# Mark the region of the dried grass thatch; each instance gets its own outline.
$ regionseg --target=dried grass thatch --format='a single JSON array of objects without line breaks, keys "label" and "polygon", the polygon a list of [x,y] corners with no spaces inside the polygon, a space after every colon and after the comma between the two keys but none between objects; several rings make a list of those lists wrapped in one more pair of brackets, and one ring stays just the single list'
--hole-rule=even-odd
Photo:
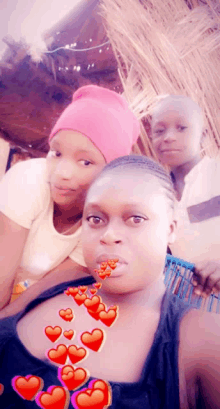
[{"label": "dried grass thatch", "polygon": [[[119,65],[119,70],[124,89],[125,95],[130,103],[131,107],[139,119],[149,120],[156,98],[160,94],[181,94],[190,96],[201,106],[205,114],[208,138],[205,149],[207,154],[212,156],[216,154],[220,145],[220,26],[219,1],[208,0],[205,5],[196,0],[187,1],[181,0],[146,0],[102,0],[101,11],[106,23],[107,32]],[[145,125],[142,129],[141,139],[146,153],[153,155],[148,132]]]}]

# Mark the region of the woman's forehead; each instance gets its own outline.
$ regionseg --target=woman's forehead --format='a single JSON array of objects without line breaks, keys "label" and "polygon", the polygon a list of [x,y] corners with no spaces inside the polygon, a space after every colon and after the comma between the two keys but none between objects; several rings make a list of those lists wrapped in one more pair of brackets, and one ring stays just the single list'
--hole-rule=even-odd
[{"label": "woman's forehead", "polygon": [[86,202],[89,203],[95,201],[101,200],[104,196],[113,195],[120,201],[132,201],[143,201],[151,195],[159,194],[163,194],[163,188],[159,180],[156,176],[146,172],[141,169],[140,170],[134,169],[127,169],[123,174],[121,169],[115,170],[113,169],[105,175],[102,175],[90,188],[88,193]]}]

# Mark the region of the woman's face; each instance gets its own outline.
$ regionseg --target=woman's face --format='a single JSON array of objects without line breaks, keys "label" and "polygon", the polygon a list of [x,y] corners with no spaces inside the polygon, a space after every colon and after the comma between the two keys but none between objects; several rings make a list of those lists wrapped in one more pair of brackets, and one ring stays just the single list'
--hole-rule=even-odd
[{"label": "woman's face", "polygon": [[91,141],[89,138],[78,132],[70,130],[61,130],[53,137],[50,143],[50,150],[47,156],[47,164],[51,195],[54,202],[64,208],[70,206],[77,201],[77,204],[84,204],[84,198],[87,190],[94,178],[103,168],[106,162],[102,154]]},{"label": "woman's face", "polygon": [[194,104],[187,101],[168,101],[161,102],[161,104],[153,116],[151,129],[152,143],[157,154],[162,163],[174,168],[191,161],[195,157],[200,154],[200,145],[202,133],[202,120],[201,115],[195,108]]},{"label": "woman's face", "polygon": [[168,200],[160,183],[156,177],[151,175],[144,175],[138,171],[127,171],[123,174],[114,170],[97,180],[89,190],[84,209],[82,235],[83,252],[86,263],[94,277],[99,278],[93,270],[100,268],[101,262],[110,259],[119,259],[117,266],[110,277],[102,282],[102,289],[112,292],[119,293],[138,291],[151,284],[161,276],[164,268],[167,244],[174,241],[174,234],[175,224],[172,219],[172,211]]}]

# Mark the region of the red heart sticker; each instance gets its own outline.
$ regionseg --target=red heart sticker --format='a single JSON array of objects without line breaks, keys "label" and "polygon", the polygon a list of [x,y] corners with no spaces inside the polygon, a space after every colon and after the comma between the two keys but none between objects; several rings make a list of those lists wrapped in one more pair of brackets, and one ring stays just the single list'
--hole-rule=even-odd
[{"label": "red heart sticker", "polygon": [[100,303],[96,312],[91,311],[93,310],[87,309],[87,311],[94,319],[99,320],[100,318],[99,319],[99,314],[101,311],[105,311],[105,305],[102,303]]},{"label": "red heart sticker", "polygon": [[93,288],[89,290],[92,295],[95,295],[97,293],[97,289]]},{"label": "red heart sticker", "polygon": [[95,312],[96,312],[101,301],[101,298],[99,296],[95,295],[90,299],[91,298],[87,298],[84,302],[84,304],[86,307],[87,308]]},{"label": "red heart sticker", "polygon": [[86,292],[88,287],[86,286],[79,286],[79,290],[83,293],[85,293]]},{"label": "red heart sticker", "polygon": [[4,391],[4,385],[0,383],[0,395],[2,395]]},{"label": "red heart sticker", "polygon": [[36,400],[35,400],[38,405],[39,406],[44,409],[67,409],[69,405],[69,401],[70,399],[68,390],[66,390],[62,387],[58,386],[52,386],[48,388],[47,392],[43,392],[38,396]]},{"label": "red heart sticker", "polygon": [[109,312],[103,311],[102,310],[99,314],[100,321],[102,321],[105,325],[109,327],[113,324],[117,317],[117,312],[113,309],[111,309],[107,311]]},{"label": "red heart sticker", "polygon": [[61,379],[61,380],[70,391],[78,388],[78,387],[83,385],[86,381],[88,376],[86,370],[82,368],[78,368],[74,369],[72,366],[68,365],[59,370],[60,373],[58,377],[62,378]]},{"label": "red heart sticker", "polygon": [[79,291],[77,287],[71,287],[69,288],[68,289],[68,290],[70,294],[70,295],[74,297],[78,292]]},{"label": "red heart sticker", "polygon": [[87,298],[87,295],[85,294],[77,294],[74,298],[74,299],[78,306],[82,305]]},{"label": "red heart sticker", "polygon": [[85,349],[81,347],[82,348],[78,348],[74,345],[72,345],[68,347],[68,352],[70,361],[74,364],[80,361],[85,358],[86,354],[86,350]]},{"label": "red heart sticker", "polygon": [[104,334],[102,330],[95,328],[91,333],[87,332],[84,332],[81,336],[80,338],[83,344],[87,347],[97,352],[100,348],[102,344],[104,338]]},{"label": "red heart sticker", "polygon": [[50,349],[47,354],[50,360],[56,363],[64,365],[66,362],[67,357],[68,353],[67,347],[63,344],[59,344],[61,345],[58,345],[57,349]]},{"label": "red heart sticker", "polygon": [[100,282],[96,282],[98,283],[94,283],[93,286],[98,289],[100,289],[102,285]]},{"label": "red heart sticker", "polygon": [[64,331],[63,335],[68,339],[71,340],[72,339],[74,335],[74,331],[72,330],[68,330],[70,331]]},{"label": "red heart sticker", "polygon": [[66,321],[70,321],[69,322],[73,320],[73,313],[71,308],[67,308],[66,310],[62,309],[59,312],[60,317]]},{"label": "red heart sticker", "polygon": [[[99,389],[92,390],[86,389],[85,392],[80,392],[76,397],[75,401],[79,409],[103,409],[105,405],[105,396],[103,391]],[[73,401],[73,405],[75,404]]]},{"label": "red heart sticker", "polygon": [[57,340],[60,336],[62,332],[62,331],[61,327],[57,326],[54,327],[54,328],[50,326],[46,326],[48,327],[45,327],[45,333],[46,335],[50,340],[52,342],[58,341]]},{"label": "red heart sticker", "polygon": [[33,400],[35,396],[43,387],[43,381],[40,377],[31,375],[27,375],[26,377],[21,376],[17,376],[12,379],[12,386],[15,391],[16,392],[24,399],[29,400]]}]

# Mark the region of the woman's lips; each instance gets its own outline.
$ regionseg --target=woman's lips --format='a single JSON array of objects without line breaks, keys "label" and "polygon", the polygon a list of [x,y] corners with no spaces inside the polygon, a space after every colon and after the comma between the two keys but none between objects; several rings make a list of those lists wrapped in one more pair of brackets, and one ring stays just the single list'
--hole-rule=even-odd
[{"label": "woman's lips", "polygon": [[57,186],[52,187],[61,195],[67,195],[72,193],[75,191],[72,189],[59,187]]}]

